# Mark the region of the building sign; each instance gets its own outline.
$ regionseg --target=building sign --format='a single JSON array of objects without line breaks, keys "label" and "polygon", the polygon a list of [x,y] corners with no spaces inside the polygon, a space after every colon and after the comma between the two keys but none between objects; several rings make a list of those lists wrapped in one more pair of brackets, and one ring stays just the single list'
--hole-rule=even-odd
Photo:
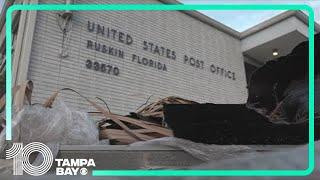
[{"label": "building sign", "polygon": [[[221,67],[215,64],[206,64],[204,61],[192,56],[184,54],[178,54],[175,50],[153,42],[149,40],[135,41],[134,37],[130,34],[121,31],[121,30],[105,26],[88,20],[87,25],[87,31],[103,38],[116,42],[123,44],[123,49],[117,48],[111,44],[106,44],[96,41],[88,39],[86,42],[87,49],[112,56],[113,57],[121,59],[125,59],[125,57],[131,58],[131,61],[146,68],[151,68],[155,70],[164,72],[170,71],[170,67],[164,62],[161,62],[147,57],[148,53],[158,56],[169,61],[176,61],[185,65],[193,67],[204,71],[208,71],[209,75],[220,76],[227,79],[236,80],[236,73],[224,67]],[[120,76],[121,71],[117,65],[106,64],[104,63],[88,59],[85,62],[86,67],[95,71],[100,71],[107,74],[116,76]],[[143,56],[139,54],[131,54],[127,53],[124,49],[128,46],[130,46],[135,43],[141,45],[141,50],[145,52]]]}]

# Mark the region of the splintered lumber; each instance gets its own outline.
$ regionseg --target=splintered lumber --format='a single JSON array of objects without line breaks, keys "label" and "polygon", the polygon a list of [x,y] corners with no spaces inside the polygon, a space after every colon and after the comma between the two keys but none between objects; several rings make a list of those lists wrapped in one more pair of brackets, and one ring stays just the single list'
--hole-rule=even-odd
[{"label": "splintered lumber", "polygon": [[154,112],[158,112],[163,110],[163,105],[166,104],[198,104],[198,103],[193,101],[184,99],[179,97],[174,96],[171,96],[164,98],[156,102],[150,104],[144,107],[139,108],[137,111],[138,114],[150,113]]},{"label": "splintered lumber", "polygon": [[[100,139],[109,139],[111,140],[116,139],[120,140],[121,139],[128,139],[133,142],[136,142],[136,139],[126,133],[125,131],[116,129],[105,129],[100,131]],[[144,139],[149,140],[154,139],[153,137],[135,132],[141,139]]]},{"label": "splintered lumber", "polygon": [[117,124],[122,128],[124,129],[124,131],[133,137],[138,140],[149,140],[144,138],[143,138],[138,135],[138,134],[134,132],[130,129],[116,117],[112,118],[112,114],[108,112],[104,109],[95,103],[89,100],[88,102],[92,105],[98,110],[104,114],[106,118],[109,118]]},{"label": "splintered lumber", "polygon": [[[171,130],[166,128],[160,127],[159,126],[159,125],[152,123],[139,120],[134,119],[132,118],[119,115],[110,113],[106,115],[105,116],[105,117],[114,121],[115,119],[120,121],[122,123],[121,121],[133,124],[142,128],[144,128],[150,131],[152,131],[160,134],[166,136],[172,136],[173,134]],[[133,130],[132,132],[134,132]]]},{"label": "splintered lumber", "polygon": [[[119,145],[120,144],[125,145],[137,142],[137,140],[127,134],[125,131],[117,129],[102,129],[104,130],[100,130],[99,137],[101,139],[109,139],[111,142],[111,144],[115,144]],[[138,129],[134,130],[131,130],[138,134],[141,138],[149,140],[155,139],[156,138],[165,137],[165,136],[158,134],[153,134],[155,133],[151,130],[143,129]]]},{"label": "splintered lumber", "polygon": [[115,117],[119,118],[119,120],[126,122],[131,123],[135,125],[139,126],[146,129],[152,130],[157,133],[161,134],[165,136],[172,136],[172,131],[168,129],[153,125],[149,124],[151,125],[146,124],[143,122],[139,120],[136,120],[131,118],[118,115],[113,115],[113,117]]},{"label": "splintered lumber", "polygon": [[107,129],[108,130],[104,130],[100,131],[99,139],[107,139],[109,140],[111,145],[125,145],[130,144],[136,142],[136,139],[130,136],[125,132],[123,130]]},{"label": "splintered lumber", "polygon": [[[147,140],[164,137],[173,136],[173,134],[171,130],[155,125],[152,125],[152,123],[146,124],[145,125],[145,121],[137,120],[127,117],[114,114],[108,117],[115,118],[126,123],[131,124],[132,124],[141,128],[142,129],[132,129],[130,130],[136,134],[136,135],[142,139]],[[104,122],[100,123],[99,122],[100,132],[100,139],[109,139],[111,144],[130,144],[134,142],[135,142],[139,141],[130,136],[122,130],[120,129],[115,129],[108,127],[109,126],[104,127],[104,124],[108,124],[109,121],[104,120]]]},{"label": "splintered lumber", "polygon": [[140,107],[136,112],[136,113],[140,119],[141,118],[145,120],[150,120],[157,121],[158,124],[159,122],[159,121],[163,120],[164,115],[163,112],[163,106],[166,104],[199,104],[196,102],[184,99],[179,97],[173,96],[169,96],[158,101],[145,106]]},{"label": "splintered lumber", "polygon": [[[165,136],[172,136],[173,134],[171,130],[163,127],[161,127],[157,124],[145,121],[139,120],[134,119],[129,117],[119,115],[110,113],[107,117],[108,118],[112,120],[113,119],[118,119],[118,120],[132,124],[133,124],[142,128],[145,128],[145,131],[148,131],[158,133]],[[95,112],[95,114],[100,114],[96,112]]]}]

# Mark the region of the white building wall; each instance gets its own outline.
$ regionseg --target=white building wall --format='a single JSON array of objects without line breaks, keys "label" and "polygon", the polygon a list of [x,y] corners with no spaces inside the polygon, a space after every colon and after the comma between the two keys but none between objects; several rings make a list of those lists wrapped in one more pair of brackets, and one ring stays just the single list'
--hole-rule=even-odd
[{"label": "white building wall", "polygon": [[[74,11],[70,36],[69,54],[68,58],[60,58],[59,54],[62,41],[62,34],[56,20],[56,12],[48,11],[38,11],[37,19],[32,48],[31,60],[27,77],[34,82],[33,102],[42,102],[47,98],[57,89],[68,87],[77,91],[88,98],[100,97],[106,101],[112,112],[124,114],[134,111],[152,95],[150,101],[169,96],[176,96],[200,102],[223,103],[245,103],[247,96],[245,73],[240,41],[233,37],[187,15],[182,12],[174,11],[125,11]],[[87,20],[130,34],[134,41],[132,45],[126,45],[87,31]],[[95,41],[124,50],[125,55],[123,59],[89,49],[87,49],[87,40]],[[143,40],[160,45],[176,52],[176,60],[169,59],[143,50]],[[86,59],[116,66],[121,70],[119,76],[110,75],[85,68]],[[166,64],[167,71],[162,71],[133,62],[130,55],[133,54]],[[73,93],[65,92],[61,96],[74,107],[86,111],[92,110],[85,101]],[[210,70],[210,64],[235,72],[235,80],[214,74]],[[184,54],[204,61],[204,69],[199,69],[184,63]],[[76,1],[82,3],[99,3],[103,1]],[[50,1],[42,1],[47,3],[62,2],[62,0]],[[128,1],[129,2],[145,3],[143,0]],[[151,3],[161,3],[157,1],[147,1]],[[106,3],[113,2],[105,0]]]}]

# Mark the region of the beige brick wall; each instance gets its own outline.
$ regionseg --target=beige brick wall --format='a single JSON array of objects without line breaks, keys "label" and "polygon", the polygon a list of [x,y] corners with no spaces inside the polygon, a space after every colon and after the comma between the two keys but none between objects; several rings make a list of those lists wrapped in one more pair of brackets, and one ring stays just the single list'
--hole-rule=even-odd
[{"label": "beige brick wall", "polygon": [[[85,96],[91,98],[100,97],[106,100],[111,110],[116,113],[126,114],[130,111],[134,111],[152,95],[151,101],[168,96],[178,96],[200,102],[223,103],[245,103],[247,93],[243,59],[239,40],[181,12],[175,11],[107,11],[77,11],[73,12],[72,28],[70,33],[69,56],[65,58],[58,57],[62,41],[62,35],[56,20],[56,12],[50,11],[38,11],[32,50],[31,61],[29,68],[28,78],[33,80],[35,87],[33,95],[33,102],[41,102],[59,88],[68,87],[76,90]],[[88,32],[87,21],[91,21],[123,32],[130,35],[133,39],[133,44],[127,45],[104,37],[99,34]],[[124,58],[115,57],[95,50],[87,49],[87,40],[95,41],[124,51]],[[160,45],[176,52],[176,60],[171,59],[143,50],[143,40]],[[87,59],[116,66],[120,69],[120,74],[116,76],[88,69],[85,64]],[[133,54],[166,64],[167,71],[161,71],[132,61]],[[66,92],[61,96],[72,106],[86,111],[91,110],[83,100],[72,93]],[[210,72],[210,64],[235,72],[236,81]],[[184,55],[192,56],[204,62],[203,69],[196,68],[184,63]],[[109,2],[111,1],[76,1],[86,3]],[[160,3],[156,1],[147,1],[151,3]],[[141,0],[137,0],[133,2],[146,2]]]}]

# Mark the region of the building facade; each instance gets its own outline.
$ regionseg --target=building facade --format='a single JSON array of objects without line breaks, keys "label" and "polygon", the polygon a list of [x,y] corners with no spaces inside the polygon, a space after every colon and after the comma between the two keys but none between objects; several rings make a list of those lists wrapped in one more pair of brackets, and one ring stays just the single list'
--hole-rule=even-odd
[{"label": "building facade", "polygon": [[[244,32],[240,33],[195,11],[74,11],[70,12],[60,11],[20,12],[14,37],[13,76],[13,83],[17,84],[27,79],[32,80],[34,84],[33,102],[43,102],[58,89],[68,87],[91,99],[98,97],[104,100],[113,113],[125,114],[134,111],[148,100],[152,101],[169,96],[176,96],[203,103],[207,102],[224,104],[237,103],[245,103],[247,98],[247,77],[255,68],[271,58],[271,50],[276,48],[280,55],[284,55],[300,42],[307,39],[307,17],[301,12],[286,12]],[[86,101],[72,92],[63,92],[61,96],[66,103],[70,103],[72,107],[86,111],[91,109]],[[61,0],[39,1],[30,0],[23,3],[70,3],[70,1]],[[106,0],[102,1],[94,0],[72,2],[76,3],[119,3],[119,1]],[[166,3],[178,3],[171,0],[151,0],[147,3],[159,4]],[[142,0],[120,2],[123,3],[146,3]],[[6,59],[3,55],[2,62]]]}]

